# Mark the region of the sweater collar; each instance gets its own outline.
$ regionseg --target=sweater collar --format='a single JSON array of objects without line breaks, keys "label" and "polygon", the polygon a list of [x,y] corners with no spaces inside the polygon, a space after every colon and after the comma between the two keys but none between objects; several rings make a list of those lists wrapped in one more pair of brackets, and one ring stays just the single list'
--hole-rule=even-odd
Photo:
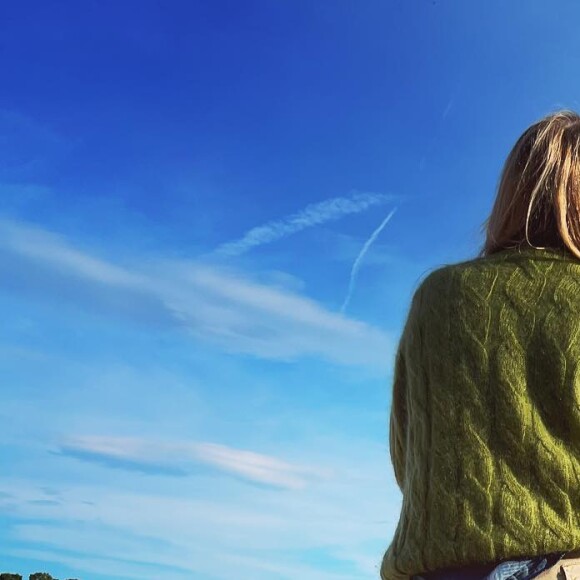
[{"label": "sweater collar", "polygon": [[537,248],[530,246],[520,246],[522,247],[507,248],[495,253],[498,258],[517,259],[531,259],[529,258],[551,259],[572,262],[580,262],[580,259],[574,255],[567,249],[553,248]]}]

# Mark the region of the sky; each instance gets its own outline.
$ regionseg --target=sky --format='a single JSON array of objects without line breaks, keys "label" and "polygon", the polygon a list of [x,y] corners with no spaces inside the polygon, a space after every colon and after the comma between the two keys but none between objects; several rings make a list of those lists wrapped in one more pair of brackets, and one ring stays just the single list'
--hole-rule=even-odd
[{"label": "sky", "polygon": [[476,256],[483,242],[482,225],[492,208],[499,171],[511,146],[530,123],[558,108],[578,108],[580,52],[578,3],[435,0],[244,0],[181,1],[125,0],[7,0],[0,5],[0,313],[0,570],[24,574],[45,570],[59,578],[141,580],[358,580],[378,578],[379,563],[395,532],[401,501],[388,453],[388,423],[395,352],[414,291],[429,271]]}]

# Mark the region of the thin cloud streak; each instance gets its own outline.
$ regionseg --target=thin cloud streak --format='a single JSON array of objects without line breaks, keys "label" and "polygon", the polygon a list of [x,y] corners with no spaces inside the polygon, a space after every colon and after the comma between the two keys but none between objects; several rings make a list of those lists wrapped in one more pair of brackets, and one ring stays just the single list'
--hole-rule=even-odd
[{"label": "thin cloud streak", "polygon": [[247,450],[233,448],[222,444],[203,442],[160,442],[141,438],[90,436],[69,437],[58,446],[58,452],[63,455],[112,467],[156,475],[185,476],[192,472],[192,466],[203,465],[229,475],[233,475],[252,483],[285,489],[297,490],[305,488],[310,481],[328,475],[321,470],[292,464],[275,457]]},{"label": "thin cloud streak", "polygon": [[214,253],[226,256],[235,256],[240,255],[253,248],[287,237],[305,229],[331,221],[337,220],[345,216],[362,212],[373,206],[385,203],[395,198],[391,195],[372,193],[358,193],[348,197],[336,197],[317,203],[308,205],[304,209],[279,220],[270,221],[263,225],[252,228],[239,239],[224,243],[217,248]]},{"label": "thin cloud streak", "polygon": [[[249,486],[218,486],[199,496],[196,486],[186,479],[173,480],[170,489],[161,490],[157,482],[152,486],[133,474],[131,489],[115,487],[116,478],[108,478],[99,486],[92,477],[90,485],[68,482],[60,486],[59,506],[31,504],[29,500],[39,500],[52,498],[35,481],[0,477],[0,490],[10,494],[13,499],[0,505],[15,524],[47,524],[47,528],[38,531],[48,544],[71,553],[94,554],[94,546],[112,558],[119,557],[137,563],[186,567],[202,577],[227,578],[228,570],[224,568],[224,554],[233,559],[227,563],[239,570],[242,577],[265,579],[275,575],[285,578],[328,579],[332,577],[321,564],[315,563],[302,569],[304,558],[314,550],[326,554],[335,553],[342,564],[345,580],[368,578],[379,560],[385,539],[392,534],[400,508],[396,485],[385,479],[382,445],[370,449],[339,443],[334,452],[324,452],[324,462],[331,461],[335,476],[321,479],[304,490],[282,492],[272,486],[266,486],[258,493]],[[158,550],[142,549],[144,529],[149,537],[158,541]],[[62,536],[55,527],[70,529],[70,535]],[[310,457],[309,462],[318,466],[316,455]],[[24,529],[11,526],[11,535]],[[196,558],[198,552],[212,557]],[[244,557],[252,560],[241,566]],[[139,544],[131,548],[132,538]],[[80,524],[84,533],[77,533]]]},{"label": "thin cloud streak", "polygon": [[442,115],[442,120],[445,120],[446,118],[449,114],[453,106],[454,102],[454,98],[451,98],[448,102],[446,107]]},{"label": "thin cloud streak", "polygon": [[348,291],[340,310],[343,313],[346,309],[349,303],[353,293],[358,272],[362,260],[370,247],[393,216],[398,207],[395,207],[388,215],[365,243],[363,247],[355,260],[351,269]]},{"label": "thin cloud streak", "polygon": [[0,282],[0,289],[8,290],[23,298],[64,303],[147,328],[180,331],[228,353],[246,354],[261,358],[290,361],[303,356],[314,356],[340,364],[363,365],[383,369],[393,346],[392,337],[365,323],[331,312],[313,300],[294,292],[254,282],[238,271],[200,264],[196,262],[140,259],[133,267],[120,266],[78,250],[62,237],[36,227],[0,219],[0,263],[4,274]]},{"label": "thin cloud streak", "polygon": [[22,223],[1,219],[0,224],[0,242],[5,249],[9,249],[24,257],[42,262],[56,269],[66,270],[93,281],[116,286],[138,287],[145,282],[144,278],[129,273],[124,269],[88,255],[70,246],[63,237],[48,231]]}]

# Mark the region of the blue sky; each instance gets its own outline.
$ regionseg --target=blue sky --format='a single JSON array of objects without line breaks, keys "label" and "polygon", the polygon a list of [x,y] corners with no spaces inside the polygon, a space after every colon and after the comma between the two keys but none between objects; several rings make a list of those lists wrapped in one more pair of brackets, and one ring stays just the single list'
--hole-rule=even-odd
[{"label": "blue sky", "polygon": [[513,142],[530,123],[553,109],[578,106],[580,53],[579,8],[574,2],[434,1],[119,1],[22,1],[4,2],[0,10],[0,265],[0,371],[1,467],[0,474],[0,569],[24,574],[43,569],[58,577],[140,579],[359,580],[378,577],[379,562],[394,533],[401,501],[388,456],[388,421],[394,353],[413,292],[429,270],[474,256],[482,242],[479,227],[490,211],[499,169]]}]

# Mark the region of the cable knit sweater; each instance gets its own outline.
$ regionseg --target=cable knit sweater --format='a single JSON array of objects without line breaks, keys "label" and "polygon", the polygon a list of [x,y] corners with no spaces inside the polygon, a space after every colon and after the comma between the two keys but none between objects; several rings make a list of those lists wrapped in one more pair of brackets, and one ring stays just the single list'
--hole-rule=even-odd
[{"label": "cable knit sweater", "polygon": [[564,250],[541,250],[525,247],[442,267],[430,273],[414,293],[396,355],[390,423],[390,451],[396,479],[404,496],[395,535],[381,563],[382,580],[400,579],[437,569],[493,562],[580,548],[580,260]]}]

